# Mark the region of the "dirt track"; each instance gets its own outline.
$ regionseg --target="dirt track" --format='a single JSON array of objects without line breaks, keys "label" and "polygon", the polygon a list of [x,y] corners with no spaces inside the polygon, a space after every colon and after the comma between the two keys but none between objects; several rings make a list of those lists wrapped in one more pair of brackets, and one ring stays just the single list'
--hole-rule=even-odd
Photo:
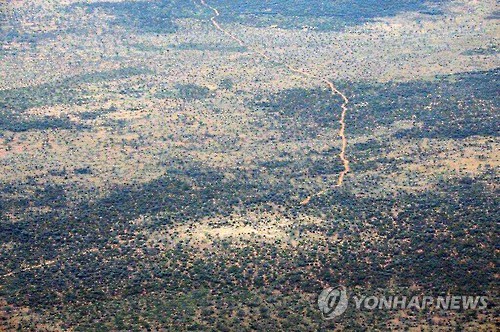
[{"label": "dirt track", "polygon": [[[337,184],[333,187],[338,187],[342,186],[345,176],[350,170],[349,161],[346,157],[347,139],[345,133],[346,125],[345,121],[349,99],[340,91],[336,87],[332,82],[324,78],[318,77],[306,72],[303,70],[296,68],[284,63],[280,63],[292,72],[320,81],[326,84],[334,95],[338,95],[342,97],[343,103],[341,106],[342,110],[339,122],[340,124],[340,128],[338,133],[342,141],[341,153],[339,153],[339,157],[343,164],[344,170],[339,174]],[[244,41],[229,31],[225,29],[217,22],[216,18],[220,16],[218,9],[207,4],[205,0],[200,0],[201,4],[213,11],[215,15],[210,19],[215,28],[235,41],[241,46],[248,47]],[[308,204],[313,197],[322,195],[328,191],[327,188],[308,197],[299,204],[304,205]],[[249,48],[252,52],[257,54],[270,61],[276,62],[272,58],[262,51]]]}]

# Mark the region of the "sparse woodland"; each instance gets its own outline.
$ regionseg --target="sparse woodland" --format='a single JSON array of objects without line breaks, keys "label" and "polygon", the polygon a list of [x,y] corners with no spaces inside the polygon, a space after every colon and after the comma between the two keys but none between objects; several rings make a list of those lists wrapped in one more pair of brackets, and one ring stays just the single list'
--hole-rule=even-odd
[{"label": "sparse woodland", "polygon": [[[219,22],[248,44],[242,47],[213,27],[210,13],[199,1],[21,1],[0,3],[1,34],[0,69],[0,331],[198,331],[448,330],[495,331],[497,326],[498,260],[498,82],[497,13],[495,1],[385,1],[383,11],[377,1],[242,1],[206,0],[220,10]],[[363,311],[348,310],[339,320],[323,321],[316,303],[322,288],[342,284],[354,294],[442,295],[447,294],[487,295],[490,300],[487,310]],[[322,82],[311,77],[326,77],[350,98],[345,121],[350,170],[341,187],[334,187],[343,168],[338,132],[342,98],[333,95]],[[288,71],[284,62],[312,74],[308,77]],[[300,202],[311,194],[325,191],[301,206]],[[263,52],[273,60],[257,56],[255,50]]]}]

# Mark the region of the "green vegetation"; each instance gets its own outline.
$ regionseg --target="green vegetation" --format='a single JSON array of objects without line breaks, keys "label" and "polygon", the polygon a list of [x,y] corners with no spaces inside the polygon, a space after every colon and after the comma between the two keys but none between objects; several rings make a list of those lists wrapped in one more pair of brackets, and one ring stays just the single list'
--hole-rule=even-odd
[{"label": "green vegetation", "polygon": [[177,19],[198,16],[196,8],[192,1],[168,0],[162,0],[160,1],[128,1],[112,2],[106,1],[76,4],[69,7],[70,10],[75,8],[84,7],[91,13],[102,11],[114,17],[111,21],[111,25],[118,25],[130,29],[134,29],[144,33],[172,33],[176,31],[177,27],[173,20]]},{"label": "green vegetation", "polygon": [[[123,325],[135,331],[146,326],[174,325],[188,327],[198,323],[200,329],[209,329],[215,322],[230,329],[242,326],[230,319],[231,313],[240,315],[253,324],[276,325],[276,316],[265,317],[269,307],[287,317],[302,306],[310,307],[299,294],[314,296],[322,289],[320,281],[332,284],[343,282],[351,289],[361,287],[366,294],[380,288],[400,291],[417,281],[429,294],[440,295],[450,291],[467,294],[489,294],[495,285],[494,268],[488,263],[494,260],[495,229],[494,216],[496,204],[490,191],[480,183],[466,179],[454,183],[442,184],[440,192],[383,199],[358,199],[346,193],[325,197],[308,207],[287,206],[285,217],[292,218],[300,213],[321,216],[325,222],[319,225],[298,225],[296,232],[304,234],[311,230],[319,234],[339,234],[339,238],[331,242],[310,242],[307,237],[297,236],[301,250],[290,248],[278,249],[279,242],[267,244],[249,242],[242,246],[216,239],[212,249],[200,251],[188,243],[181,243],[166,252],[147,240],[146,233],[172,225],[175,220],[195,221],[204,216],[225,215],[240,198],[253,197],[244,201],[245,209],[272,210],[259,202],[286,204],[266,195],[280,188],[250,188],[247,181],[228,183],[212,172],[194,173],[188,171],[203,190],[199,191],[185,183],[168,177],[139,188],[124,188],[101,200],[82,204],[75,210],[58,209],[37,217],[36,223],[28,218],[24,223],[1,223],[2,243],[16,242],[14,250],[2,257],[4,272],[23,262],[58,259],[57,264],[33,272],[21,272],[9,278],[1,294],[15,305],[30,306],[64,320],[67,327],[78,325],[78,330],[95,329],[118,329]],[[62,189],[47,187],[38,196],[37,203],[55,206],[53,202],[65,202]],[[300,320],[300,324],[289,328],[296,331],[318,327],[318,312],[311,309]],[[138,225],[125,222],[143,214],[153,214],[168,210],[170,215],[153,219],[153,223]],[[346,319],[355,326],[366,318],[362,312]],[[385,241],[374,241],[361,235],[369,229]],[[391,212],[394,206],[405,206],[405,211],[395,218]],[[2,201],[5,210],[24,202]],[[382,328],[385,321],[377,319],[371,323]],[[321,248],[335,248],[335,254],[327,253]],[[454,252],[460,253],[461,264],[457,264]],[[192,315],[198,309],[204,310],[201,316]],[[96,321],[94,312],[103,312]],[[61,299],[56,293],[66,294]],[[94,253],[91,248],[101,248]]]},{"label": "green vegetation", "polygon": [[190,101],[195,100],[202,100],[208,98],[210,95],[210,90],[206,87],[201,86],[194,84],[176,84],[174,89],[169,89],[163,88],[156,91],[154,95],[155,98],[163,99],[172,98],[177,98]]},{"label": "green vegetation", "polygon": [[33,117],[25,118],[10,112],[4,112],[0,111],[0,130],[5,131],[20,132],[37,130],[58,129],[67,129],[82,130],[86,128],[85,126],[75,123],[67,118],[63,117],[46,116],[40,117]]},{"label": "green vegetation", "polygon": [[[228,31],[225,35],[209,20],[215,13],[198,1],[173,0],[71,1],[18,0],[0,4],[2,85],[0,95],[0,331],[207,331],[446,330],[494,330],[497,319],[498,261],[498,92],[493,23],[487,21],[499,15],[492,1],[453,2],[453,6],[442,6],[449,1],[303,0],[251,1],[205,0],[222,13],[216,20]],[[354,295],[487,295],[491,304],[482,311],[347,311],[339,320],[323,321],[317,306],[318,295],[323,288],[342,284]],[[349,169],[340,188],[337,184],[345,166],[341,160],[340,117],[345,99],[331,93],[323,79],[336,74],[335,86],[348,98],[345,128]],[[292,71],[288,65],[306,70],[311,76]],[[228,32],[244,41],[248,48],[240,46]]]},{"label": "green vegetation", "polygon": [[233,47],[209,44],[193,43],[183,43],[176,45],[172,45],[168,46],[179,50],[188,50],[209,51],[232,52],[243,52],[247,51],[247,47],[237,46],[231,46]]},{"label": "green vegetation", "polygon": [[[81,105],[91,102],[85,87],[89,84],[117,80],[141,74],[149,73],[149,71],[135,68],[125,68],[123,69],[85,74],[61,80],[29,87],[0,90],[0,130],[5,130],[15,132],[52,129],[86,129],[85,125],[76,123],[63,116],[30,116],[24,113],[26,110],[31,108],[61,105]],[[95,112],[85,112],[80,115],[83,120],[89,120],[98,114]],[[114,109],[110,109],[105,112],[112,112]],[[98,112],[100,115],[105,114],[102,112]]]},{"label": "green vegetation", "polygon": [[475,135],[488,136],[498,136],[497,124],[499,120],[497,110],[499,106],[498,91],[498,79],[499,69],[490,71],[470,73],[436,77],[433,82],[421,82],[374,84],[356,84],[342,86],[350,94],[356,96],[353,100],[354,107],[348,115],[349,129],[350,134],[367,133],[367,128],[377,128],[390,125],[396,121],[406,120],[410,119],[414,121],[423,123],[422,128],[415,128],[396,133],[397,137],[430,138],[453,138],[460,139]]},{"label": "green vegetation", "polygon": [[51,106],[65,104],[82,104],[89,101],[85,88],[89,84],[123,79],[138,75],[150,73],[148,70],[137,68],[124,68],[122,69],[101,72],[89,73],[75,76],[57,81],[28,87],[0,90],[0,107],[9,111],[18,113],[30,108],[45,106]]},{"label": "green vegetation", "polygon": [[[348,84],[340,83],[341,88],[353,97],[351,101],[352,106],[348,115],[349,130],[350,135],[367,134],[368,127],[375,130],[383,126],[389,126],[395,122],[411,119],[416,122],[423,122],[423,127],[410,129],[396,133],[397,137],[432,138],[464,138],[475,135],[488,136],[498,136],[497,124],[499,120],[496,110],[499,106],[497,83],[499,70],[436,77],[433,82],[421,82],[374,84],[370,83]],[[256,107],[272,114],[283,124],[284,131],[295,134],[294,128],[304,129],[312,137],[317,136],[317,128],[336,128],[340,109],[338,96],[333,97],[329,91],[320,89],[309,90],[301,89],[285,90],[277,94],[258,98],[255,103]]]},{"label": "green vegetation", "polygon": [[497,45],[490,45],[490,46],[482,48],[478,48],[469,50],[463,53],[465,55],[473,56],[482,55],[493,55],[499,53]]},{"label": "green vegetation", "polygon": [[210,93],[210,90],[206,87],[200,86],[193,84],[180,84],[176,85],[177,92],[177,96],[182,99],[187,100],[200,99],[204,99],[208,97]]},{"label": "green vegetation", "polygon": [[[400,1],[392,0],[381,3],[376,0],[351,1],[343,0],[334,1],[306,0],[287,0],[270,2],[234,0],[217,0],[212,2],[216,6],[221,9],[221,19],[226,22],[237,22],[253,26],[267,27],[271,25],[277,25],[282,28],[295,29],[307,26],[312,26],[320,30],[337,30],[344,29],[348,26],[361,24],[379,17],[392,16],[405,11],[421,11],[425,13],[435,15],[440,13],[432,9],[421,1],[415,0],[408,0]],[[433,0],[428,3],[441,3],[447,0]]]},{"label": "green vegetation", "polygon": [[334,129],[338,127],[338,116],[339,118],[341,100],[339,96],[335,96],[328,90],[317,88],[319,89],[310,90],[298,88],[284,91],[271,95],[258,97],[254,102],[253,106],[273,116],[279,124],[285,138],[307,138],[316,137],[321,129]]}]

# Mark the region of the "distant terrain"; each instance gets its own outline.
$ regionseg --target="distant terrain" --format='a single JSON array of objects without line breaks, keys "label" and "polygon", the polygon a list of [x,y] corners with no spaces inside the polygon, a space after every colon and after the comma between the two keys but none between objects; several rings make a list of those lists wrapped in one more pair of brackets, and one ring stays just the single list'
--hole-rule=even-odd
[{"label": "distant terrain", "polygon": [[[492,0],[374,1],[258,0],[115,0],[111,1],[37,0],[1,1],[0,7],[0,331],[386,331],[496,331],[498,324],[498,231],[499,103],[498,4]],[[486,295],[490,299],[486,309],[450,311],[433,310],[348,311],[336,320],[323,320],[316,302],[323,288],[342,284],[356,294],[444,295],[449,294]]]}]

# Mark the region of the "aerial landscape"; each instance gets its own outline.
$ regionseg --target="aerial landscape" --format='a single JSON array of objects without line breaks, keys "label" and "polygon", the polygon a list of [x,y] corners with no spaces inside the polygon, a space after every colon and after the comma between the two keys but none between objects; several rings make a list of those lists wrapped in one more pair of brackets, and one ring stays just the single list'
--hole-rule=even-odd
[{"label": "aerial landscape", "polygon": [[499,291],[499,140],[500,9],[496,0],[2,0],[0,7],[0,331],[496,331],[500,330]]}]

